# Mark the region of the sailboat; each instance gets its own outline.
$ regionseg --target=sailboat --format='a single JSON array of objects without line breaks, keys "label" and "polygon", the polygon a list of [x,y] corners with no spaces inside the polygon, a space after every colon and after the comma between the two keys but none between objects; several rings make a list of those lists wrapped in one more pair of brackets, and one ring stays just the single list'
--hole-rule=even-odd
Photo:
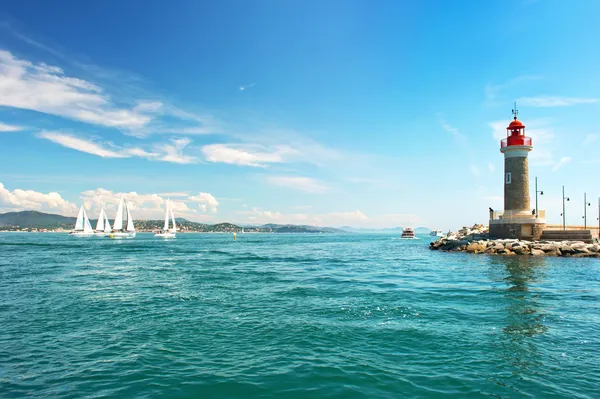
[{"label": "sailboat", "polygon": [[80,208],[74,228],[71,232],[70,235],[85,237],[92,236],[95,234],[92,228],[86,212],[83,205]]},{"label": "sailboat", "polygon": [[98,219],[97,224],[95,230],[95,235],[98,236],[104,236],[109,235],[111,231],[111,227],[105,211],[104,206],[102,206]]},{"label": "sailboat", "polygon": [[[176,238],[176,225],[174,215],[168,199],[166,203],[165,215],[164,226],[159,232],[155,233],[155,237],[168,238]],[[169,230],[169,214],[171,219],[172,224],[172,228]]]},{"label": "sailboat", "polygon": [[[129,208],[122,195],[121,197],[117,211],[112,230],[108,237],[113,238],[134,238],[136,234],[135,228],[133,222]],[[125,229],[123,228],[124,222],[123,217],[126,216],[126,225]]]}]

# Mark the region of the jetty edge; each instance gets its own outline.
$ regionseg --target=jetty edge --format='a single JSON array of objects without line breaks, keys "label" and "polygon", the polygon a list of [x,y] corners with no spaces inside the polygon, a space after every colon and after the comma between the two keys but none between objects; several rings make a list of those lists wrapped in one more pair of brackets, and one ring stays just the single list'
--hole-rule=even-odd
[{"label": "jetty edge", "polygon": [[506,238],[498,239],[490,238],[488,227],[483,225],[474,225],[472,228],[464,227],[457,232],[450,232],[445,236],[438,239],[430,243],[429,248],[432,250],[438,250],[446,252],[462,252],[476,254],[499,255],[509,256],[513,255],[536,256],[573,257],[593,257],[600,258],[600,247],[599,243],[587,244],[581,241],[530,241]]}]

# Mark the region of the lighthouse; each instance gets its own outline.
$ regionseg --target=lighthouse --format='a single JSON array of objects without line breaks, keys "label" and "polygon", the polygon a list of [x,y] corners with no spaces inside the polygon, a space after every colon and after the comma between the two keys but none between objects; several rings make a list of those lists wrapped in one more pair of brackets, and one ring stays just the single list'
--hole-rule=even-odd
[{"label": "lighthouse", "polygon": [[506,138],[502,139],[500,145],[500,151],[504,157],[504,212],[490,212],[490,235],[499,238],[539,239],[546,226],[544,218],[546,212],[540,211],[536,213],[530,208],[528,155],[533,150],[532,139],[525,135],[525,125],[517,119],[518,111],[515,104],[513,111],[513,119],[506,129],[507,133]]}]

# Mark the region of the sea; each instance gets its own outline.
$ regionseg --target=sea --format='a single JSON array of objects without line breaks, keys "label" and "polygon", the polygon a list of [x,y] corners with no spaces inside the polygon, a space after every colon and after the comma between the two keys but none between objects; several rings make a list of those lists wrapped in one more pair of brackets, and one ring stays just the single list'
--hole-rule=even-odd
[{"label": "sea", "polygon": [[235,242],[231,234],[179,234],[175,240],[158,239],[142,232],[135,239],[79,238],[57,233],[0,233],[0,398],[531,398],[600,398],[600,260],[592,259],[487,256],[429,251],[430,236],[408,241],[391,234],[238,234]]}]

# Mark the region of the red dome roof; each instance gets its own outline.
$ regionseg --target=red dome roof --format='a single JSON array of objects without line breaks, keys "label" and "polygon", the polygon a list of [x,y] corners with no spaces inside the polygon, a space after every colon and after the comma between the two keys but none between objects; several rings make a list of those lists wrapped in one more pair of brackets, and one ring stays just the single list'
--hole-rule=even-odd
[{"label": "red dome roof", "polygon": [[526,126],[521,123],[523,122],[521,122],[515,118],[509,125],[508,128],[511,129],[524,127]]}]

